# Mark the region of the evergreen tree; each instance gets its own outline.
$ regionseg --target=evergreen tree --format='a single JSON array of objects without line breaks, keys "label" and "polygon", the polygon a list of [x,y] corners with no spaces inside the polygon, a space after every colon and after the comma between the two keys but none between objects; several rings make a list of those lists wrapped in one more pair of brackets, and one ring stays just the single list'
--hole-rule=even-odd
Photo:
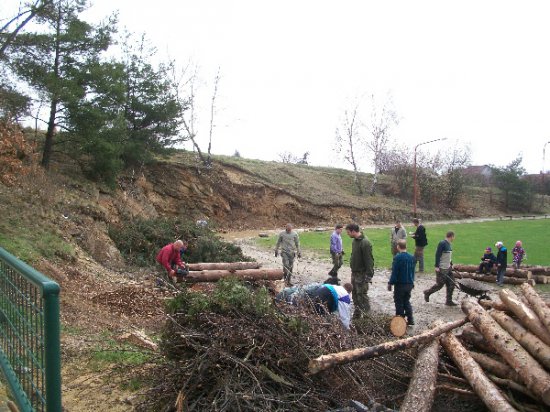
[{"label": "evergreen tree", "polygon": [[109,47],[114,26],[113,20],[98,26],[93,26],[79,18],[79,14],[87,8],[87,2],[83,0],[59,0],[42,10],[35,18],[41,30],[17,35],[12,42],[11,62],[16,73],[32,87],[49,105],[46,134],[41,163],[45,168],[49,167],[57,130],[59,129],[70,135],[74,132],[68,107],[78,105],[87,95],[91,72],[90,68],[100,60],[100,54]]},{"label": "evergreen tree", "polygon": [[504,195],[505,205],[506,209],[522,211],[529,211],[532,205],[533,197],[533,193],[531,185],[528,181],[520,178],[525,174],[525,170],[522,165],[522,157],[518,156],[517,158],[505,167],[492,167],[493,175],[493,179],[496,187],[500,189]]}]

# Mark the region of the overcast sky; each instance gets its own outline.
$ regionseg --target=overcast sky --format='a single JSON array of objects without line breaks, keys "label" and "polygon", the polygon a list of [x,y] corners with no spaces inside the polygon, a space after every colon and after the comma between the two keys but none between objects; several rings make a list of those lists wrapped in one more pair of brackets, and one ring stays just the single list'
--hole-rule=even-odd
[{"label": "overcast sky", "polygon": [[[134,32],[144,32],[162,55],[174,58],[183,67],[189,62],[198,66],[203,83],[199,91],[203,101],[199,134],[205,148],[208,131],[208,101],[212,93],[212,81],[219,66],[221,74],[213,141],[213,153],[232,155],[237,149],[243,157],[277,161],[279,152],[289,151],[299,156],[309,150],[312,165],[342,165],[334,150],[334,135],[345,108],[349,107],[357,96],[373,94],[383,98],[390,93],[401,120],[392,136],[408,146],[447,136],[448,141],[429,145],[433,149],[452,143],[471,144],[473,164],[506,165],[521,152],[528,172],[538,173],[542,167],[544,143],[550,140],[550,26],[548,22],[550,3],[546,1],[362,1],[162,0],[139,2],[132,0],[94,0],[90,13],[98,18],[118,10],[120,25]],[[550,170],[550,144],[546,167]],[[370,166],[365,163],[363,170],[370,171]]]}]

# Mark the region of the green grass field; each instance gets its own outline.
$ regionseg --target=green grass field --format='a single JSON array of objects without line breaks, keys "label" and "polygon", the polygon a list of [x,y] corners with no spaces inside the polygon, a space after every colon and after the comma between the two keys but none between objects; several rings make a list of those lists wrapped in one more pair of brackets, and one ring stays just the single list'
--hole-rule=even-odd
[{"label": "green grass field", "polygon": [[[502,241],[509,250],[508,263],[512,262],[511,251],[517,240],[521,240],[527,253],[525,264],[536,265],[550,265],[550,260],[547,249],[550,242],[550,219],[535,220],[497,221],[473,223],[431,225],[425,224],[429,243],[425,250],[425,264],[427,269],[433,267],[435,259],[435,252],[438,242],[444,238],[446,232],[450,230],[454,231],[456,236],[453,246],[453,262],[464,264],[478,264],[486,246],[494,247],[495,241]],[[392,259],[389,242],[390,228],[377,229],[365,229],[364,232],[372,243],[375,262],[375,267],[390,267]],[[331,260],[328,252],[330,232],[302,232],[300,236],[301,247],[307,251],[312,251],[318,256]],[[345,257],[345,265],[348,264],[349,255],[351,251],[351,240],[344,231],[342,235],[344,243]],[[258,243],[266,247],[274,247],[277,239],[276,235],[268,238],[258,239]],[[414,250],[414,241],[411,237],[407,239],[411,254]],[[411,232],[415,229],[412,224],[406,227],[407,233]]]}]

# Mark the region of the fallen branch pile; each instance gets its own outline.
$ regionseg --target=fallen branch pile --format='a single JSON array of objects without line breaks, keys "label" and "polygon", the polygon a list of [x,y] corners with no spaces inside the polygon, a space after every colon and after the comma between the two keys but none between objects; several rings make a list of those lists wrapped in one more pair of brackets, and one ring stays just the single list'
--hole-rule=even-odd
[{"label": "fallen branch pile", "polygon": [[266,306],[255,294],[247,295],[246,288],[239,286],[217,290],[229,281],[225,280],[216,284],[216,289],[209,295],[184,290],[177,298],[178,306],[170,316],[160,347],[168,362],[155,373],[157,379],[153,389],[138,410],[145,411],[228,411],[232,410],[251,411],[325,411],[340,408],[354,400],[366,405],[384,404],[393,410],[406,391],[414,358],[409,353],[402,351],[384,359],[380,358],[361,365],[346,366],[326,372],[323,376],[308,374],[307,363],[321,353],[345,350],[357,346],[370,346],[389,339],[391,335],[387,329],[390,317],[373,315],[355,324],[361,332],[345,330],[336,316],[327,317],[315,314],[310,308],[283,304]]}]

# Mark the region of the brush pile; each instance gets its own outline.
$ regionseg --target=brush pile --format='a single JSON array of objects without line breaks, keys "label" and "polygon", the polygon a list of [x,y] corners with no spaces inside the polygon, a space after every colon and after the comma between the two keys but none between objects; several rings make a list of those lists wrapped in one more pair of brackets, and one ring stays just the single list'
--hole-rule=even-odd
[{"label": "brush pile", "polygon": [[157,371],[157,385],[137,409],[143,411],[227,411],[326,411],[341,408],[353,400],[365,404],[378,405],[379,410],[388,410],[379,404],[389,405],[392,409],[404,395],[414,359],[408,352],[402,352],[386,359],[382,358],[360,364],[334,369],[322,375],[310,375],[307,368],[308,362],[322,353],[339,351],[384,341],[391,336],[387,328],[390,318],[386,316],[373,316],[361,320],[352,332],[344,330],[338,318],[318,315],[308,307],[298,307],[282,303],[276,305],[265,287],[254,289],[248,284],[232,279],[219,281],[214,292],[206,294],[184,290],[171,304],[169,320],[160,347],[168,361]]}]

